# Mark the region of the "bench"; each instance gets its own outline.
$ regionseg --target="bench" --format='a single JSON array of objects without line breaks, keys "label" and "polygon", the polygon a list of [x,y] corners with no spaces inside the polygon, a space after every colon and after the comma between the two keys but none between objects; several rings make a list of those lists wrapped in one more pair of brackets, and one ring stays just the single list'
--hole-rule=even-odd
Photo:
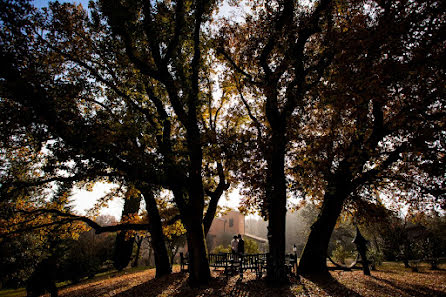
[{"label": "bench", "polygon": [[243,272],[249,270],[249,271],[253,271],[257,274],[256,275],[257,278],[261,278],[263,275],[263,273],[266,269],[266,262],[267,254],[243,254],[245,255],[240,255],[240,277],[243,278]]},{"label": "bench", "polygon": [[[245,271],[255,272],[257,278],[261,278],[266,270],[267,268],[267,262],[268,254],[243,254],[241,255],[229,253],[220,253],[218,254],[208,254],[209,263],[209,267],[218,268],[224,268],[224,272],[226,276],[238,271],[240,274],[241,279]],[[286,266],[288,274],[296,274],[297,262],[297,256],[290,254],[286,256]],[[181,271],[188,271],[189,261],[188,257],[180,253],[180,263]]]},{"label": "bench", "polygon": [[224,272],[226,276],[228,276],[238,271],[243,279],[243,273],[246,271],[253,271],[256,273],[256,277],[258,278],[262,277],[263,273],[266,269],[266,262],[267,254],[245,254],[241,255],[229,253],[221,253],[217,254],[208,254],[209,262],[209,266],[215,268],[225,268]]},{"label": "bench", "polygon": [[233,263],[234,258],[233,260],[232,254],[224,253],[221,253],[217,254],[209,254],[209,266],[215,268],[225,268],[224,273],[228,275],[230,268],[231,268]]}]

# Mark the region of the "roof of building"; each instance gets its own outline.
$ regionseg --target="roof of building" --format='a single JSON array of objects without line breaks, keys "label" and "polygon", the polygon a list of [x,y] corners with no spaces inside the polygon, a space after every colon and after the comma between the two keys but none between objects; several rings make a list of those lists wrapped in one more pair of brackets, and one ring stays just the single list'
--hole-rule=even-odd
[{"label": "roof of building", "polygon": [[253,239],[260,242],[265,243],[267,242],[267,239],[257,236],[249,234],[244,234],[244,237],[249,237],[247,238]]}]

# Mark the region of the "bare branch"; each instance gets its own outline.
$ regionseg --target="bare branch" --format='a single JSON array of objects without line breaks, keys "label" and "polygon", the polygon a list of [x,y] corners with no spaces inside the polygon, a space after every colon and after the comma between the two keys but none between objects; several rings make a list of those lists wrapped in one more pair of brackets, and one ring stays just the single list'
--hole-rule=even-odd
[{"label": "bare branch", "polygon": [[237,64],[222,47],[219,47],[216,52],[222,54],[225,58],[238,73],[246,77],[248,82],[255,85],[259,85],[261,83],[259,82],[254,80],[252,76],[244,70],[238,65]]},{"label": "bare branch", "polygon": [[261,129],[262,125],[259,121],[253,114],[249,105],[245,98],[244,99],[243,93],[240,86],[239,81],[236,81],[236,87],[239,93],[241,99],[247,110],[248,114],[248,115],[255,125],[257,130],[258,138],[260,138],[262,134],[261,133]]},{"label": "bare branch", "polygon": [[34,226],[29,226],[28,228],[20,230],[23,232],[38,229],[55,225],[65,224],[77,221],[85,223],[96,231],[96,234],[104,233],[109,232],[124,231],[133,230],[135,231],[148,230],[150,224],[140,224],[130,223],[120,224],[109,226],[102,226],[90,219],[86,217],[73,214],[62,211],[55,209],[38,209],[30,211],[20,209],[15,211],[21,213],[28,215],[41,215],[50,214],[55,215],[64,219],[60,221],[55,221],[50,223]]}]

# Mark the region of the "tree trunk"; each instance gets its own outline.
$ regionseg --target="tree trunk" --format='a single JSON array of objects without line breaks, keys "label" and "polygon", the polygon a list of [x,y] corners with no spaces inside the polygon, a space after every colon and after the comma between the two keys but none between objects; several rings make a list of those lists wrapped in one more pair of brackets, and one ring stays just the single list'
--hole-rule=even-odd
[{"label": "tree trunk", "polygon": [[203,157],[202,153],[200,135],[197,123],[196,118],[193,114],[196,110],[189,110],[189,117],[193,123],[187,128],[187,142],[190,160],[189,175],[187,189],[187,199],[184,199],[186,193],[182,193],[181,199],[182,203],[187,202],[179,208],[187,231],[187,240],[189,256],[189,285],[192,287],[198,287],[202,285],[208,285],[210,278],[210,272],[206,246],[205,236],[203,228],[204,194],[203,182],[201,174]]},{"label": "tree trunk", "polygon": [[152,258],[153,248],[152,241],[153,240],[149,239],[149,244],[148,259],[148,266],[152,267],[153,263],[152,262]]},{"label": "tree trunk", "polygon": [[186,230],[186,234],[188,250],[189,264],[188,268],[189,274],[188,282],[191,287],[197,287],[208,284],[210,279],[210,270],[206,252],[207,252],[204,232],[203,227],[203,218],[204,196],[201,178],[201,170],[190,171],[189,186],[187,190],[178,186],[172,188],[176,203],[180,211],[182,221]]},{"label": "tree trunk", "polygon": [[136,254],[134,260],[132,264],[132,267],[137,267],[139,263],[138,264],[139,260],[140,254],[142,242],[143,242],[143,238],[138,238],[136,241],[137,247]]},{"label": "tree trunk", "polygon": [[323,275],[328,273],[326,262],[329,242],[337,220],[342,210],[343,204],[349,193],[348,186],[347,184],[338,182],[328,186],[325,195],[321,211],[316,221],[312,226],[307,242],[302,253],[301,259],[299,263],[299,273],[303,275]]},{"label": "tree trunk", "polygon": [[210,272],[209,265],[206,253],[206,246],[203,227],[201,220],[194,220],[189,224],[187,224],[187,241],[189,257],[189,285],[192,287],[197,287],[201,285],[208,285],[210,278]]},{"label": "tree trunk", "polygon": [[148,188],[143,188],[142,190],[146,204],[146,211],[147,209],[150,224],[149,231],[151,235],[151,241],[154,254],[156,270],[156,277],[160,277],[171,273],[171,268],[169,260],[168,254],[165,243],[165,240],[162,228],[161,219],[155,199],[153,195],[152,189]]},{"label": "tree trunk", "polygon": [[369,262],[367,258],[366,251],[367,253],[367,249],[364,245],[364,247],[358,247],[358,252],[360,253],[362,261],[363,268],[363,272],[365,276],[366,275],[370,276]]},{"label": "tree trunk", "polygon": [[286,183],[284,170],[285,148],[285,137],[283,132],[274,133],[271,141],[271,155],[268,161],[267,184],[267,205],[269,225],[268,226],[269,254],[267,276],[267,280],[272,283],[278,285],[288,282],[287,273],[285,266],[285,238],[286,216]]},{"label": "tree trunk", "polygon": [[[122,231],[117,234],[115,245],[114,258],[114,265],[116,269],[120,271],[124,269],[129,263],[132,255],[135,237],[127,238],[127,231]],[[131,215],[138,213],[140,207],[141,195],[135,191],[134,187],[131,183],[126,194],[121,220],[125,220]]]},{"label": "tree trunk", "polygon": [[120,231],[117,235],[115,244],[114,257],[114,266],[118,271],[122,271],[125,267],[126,268],[129,263],[130,262],[133,250],[134,242],[134,237],[126,239],[126,236],[127,232],[125,231]]}]

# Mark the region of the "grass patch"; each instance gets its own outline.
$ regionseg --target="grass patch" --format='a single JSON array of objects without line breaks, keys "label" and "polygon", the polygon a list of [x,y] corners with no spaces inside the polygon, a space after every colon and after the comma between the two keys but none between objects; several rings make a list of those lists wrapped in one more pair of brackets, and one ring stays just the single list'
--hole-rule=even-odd
[{"label": "grass patch", "polygon": [[26,296],[26,290],[23,288],[21,288],[16,290],[12,289],[4,289],[0,290],[0,297],[22,297]]},{"label": "grass patch", "polygon": [[[408,272],[411,271],[411,268],[406,268],[402,262],[388,262],[384,261],[379,267],[378,265],[378,270],[384,270],[384,271],[388,270],[404,272]],[[430,271],[431,267],[430,263],[422,261],[416,263],[417,266],[420,271]],[[439,262],[438,267],[441,270],[446,270],[446,260],[442,258]],[[410,266],[411,265],[415,265],[413,261],[409,261]]]}]

